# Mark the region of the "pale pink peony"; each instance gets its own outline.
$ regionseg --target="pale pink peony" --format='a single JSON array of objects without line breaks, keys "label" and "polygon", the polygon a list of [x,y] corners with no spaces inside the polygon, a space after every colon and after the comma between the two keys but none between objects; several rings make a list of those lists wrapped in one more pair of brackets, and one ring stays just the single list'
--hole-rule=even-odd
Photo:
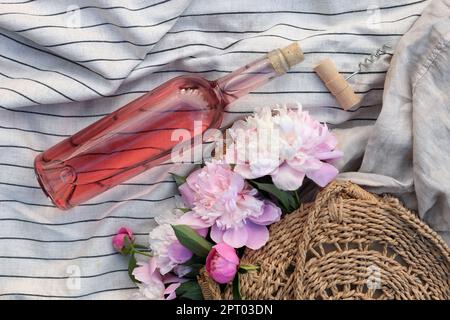
[{"label": "pale pink peony", "polygon": [[297,110],[280,107],[274,110],[274,115],[271,109],[267,108],[262,109],[244,121],[238,121],[227,131],[227,135],[230,139],[227,144],[227,162],[236,164],[233,170],[247,179],[253,179],[268,175],[272,177],[273,182],[280,190],[297,190],[302,184],[305,176],[309,178],[322,187],[326,185],[336,177],[338,170],[330,162],[343,156],[342,152],[336,149],[337,145],[337,138],[328,130],[327,126],[311,118],[308,112],[304,112],[299,105]]},{"label": "pale pink peony", "polygon": [[140,294],[138,298],[154,300],[173,300],[176,296],[175,291],[184,280],[172,275],[168,275],[162,276],[157,268],[157,264],[155,258],[150,258],[147,263],[138,263],[138,266],[133,271],[133,275],[140,283],[137,284],[139,288]]},{"label": "pale pink peony", "polygon": [[220,243],[213,246],[207,257],[206,262],[205,268],[209,276],[217,282],[221,284],[227,283],[233,280],[238,270],[239,264],[239,259],[236,253],[235,249],[224,243]]},{"label": "pale pink peony", "polygon": [[[181,245],[177,239],[171,224],[181,224],[177,221],[182,215],[181,210],[176,210],[173,212],[168,212],[162,215],[155,217],[155,220],[160,224],[149,233],[149,245],[157,266],[161,273],[164,275],[174,270],[179,271],[182,273],[187,269],[184,268],[180,268],[179,265],[189,260],[192,256],[192,252],[185,247]],[[202,236],[205,237],[207,233],[207,229],[201,229],[196,231]],[[191,226],[196,230],[195,226]]]},{"label": "pale pink peony", "polygon": [[192,257],[192,253],[186,248],[179,243],[176,237],[171,225],[167,224],[163,224],[154,228],[149,234],[149,243],[151,251],[154,256],[155,262],[160,270],[161,274],[165,274],[173,270],[176,265],[186,262]]},{"label": "pale pink peony", "polygon": [[187,177],[186,183],[179,187],[180,192],[187,206],[191,207],[191,211],[181,216],[178,221],[179,224],[186,224],[197,229],[212,227],[210,236],[216,243],[223,242],[235,248],[246,246],[252,249],[257,249],[261,247],[268,241],[269,233],[266,226],[280,219],[281,210],[269,201],[260,200],[257,196],[257,190],[248,185],[240,175],[232,171],[229,165],[219,162],[207,162],[204,167],[193,172]]}]

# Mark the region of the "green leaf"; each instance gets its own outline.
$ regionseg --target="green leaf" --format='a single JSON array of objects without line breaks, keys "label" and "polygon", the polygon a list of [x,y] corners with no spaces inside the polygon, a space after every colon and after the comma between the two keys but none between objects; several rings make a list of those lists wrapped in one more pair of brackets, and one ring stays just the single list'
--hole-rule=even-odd
[{"label": "green leaf", "polygon": [[205,259],[201,257],[193,255],[192,258],[187,261],[181,264],[187,266],[204,265],[205,263]]},{"label": "green leaf", "polygon": [[199,265],[204,266],[205,264],[205,258],[200,257],[196,256],[192,256],[189,260],[184,263],[181,264],[188,267],[197,266]]},{"label": "green leaf", "polygon": [[240,264],[239,267],[239,272],[241,273],[245,273],[251,271],[259,271],[260,269],[260,267],[256,265],[248,264]]},{"label": "green leaf", "polygon": [[295,210],[296,208],[296,201],[294,197],[291,193],[278,189],[275,185],[268,183],[262,183],[251,180],[251,183],[255,185],[258,190],[264,191],[270,194],[276,198],[283,206],[286,210]]},{"label": "green leaf", "polygon": [[148,248],[144,245],[136,244],[134,244],[134,248],[139,249],[146,249]]},{"label": "green leaf", "polygon": [[212,244],[197,234],[195,230],[186,225],[171,225],[179,242],[188,249],[196,255],[204,258],[206,258],[212,247]]},{"label": "green leaf", "polygon": [[233,280],[232,286],[233,300],[242,300],[241,294],[240,293],[239,280],[240,276],[239,273],[236,273],[235,277]]},{"label": "green leaf", "polygon": [[121,251],[120,253],[123,255],[127,255],[131,252],[133,247],[133,243],[131,239],[130,239],[127,234],[124,238],[124,246]]},{"label": "green leaf", "polygon": [[184,263],[180,264],[182,265],[191,268],[191,271],[187,273],[187,274],[182,277],[186,278],[194,278],[199,274],[201,269],[204,267],[205,263],[205,258],[200,257],[195,255],[193,255],[191,259],[190,259]]},{"label": "green leaf", "polygon": [[126,235],[124,237],[124,244],[126,247],[130,247],[133,243],[133,241],[128,237],[130,236]]},{"label": "green leaf", "polygon": [[181,176],[174,173],[170,173],[172,176],[175,182],[178,187],[185,183],[186,181],[186,177]]},{"label": "green leaf", "polygon": [[193,269],[182,277],[184,278],[196,278],[200,273],[201,268],[205,265],[195,265],[191,267]]},{"label": "green leaf", "polygon": [[203,300],[203,296],[201,290],[201,289],[197,281],[188,281],[183,283],[175,290],[177,298],[193,300]]},{"label": "green leaf", "polygon": [[192,210],[189,208],[176,208],[179,210],[183,212],[184,213],[186,213]]},{"label": "green leaf", "polygon": [[141,282],[137,280],[132,273],[133,273],[133,271],[136,267],[137,266],[137,262],[134,254],[133,253],[130,257],[129,263],[128,266],[128,274],[131,280],[135,283],[139,283]]}]

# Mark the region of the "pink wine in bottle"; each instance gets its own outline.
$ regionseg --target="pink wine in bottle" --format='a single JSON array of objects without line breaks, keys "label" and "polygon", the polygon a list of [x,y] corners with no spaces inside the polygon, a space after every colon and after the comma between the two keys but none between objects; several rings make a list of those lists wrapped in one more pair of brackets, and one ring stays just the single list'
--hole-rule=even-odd
[{"label": "pink wine in bottle", "polygon": [[172,149],[180,142],[172,140],[172,133],[178,129],[188,130],[194,140],[194,123],[201,123],[201,134],[211,128],[218,128],[221,123],[224,107],[244,95],[274,78],[287,72],[290,67],[304,60],[299,44],[295,42],[285,48],[273,50],[263,57],[213,82],[197,76],[182,76],[174,78],[57,144],[37,156],[35,160],[35,171],[40,185],[45,193],[59,209],[67,209],[76,206],[141,173],[169,159]]}]

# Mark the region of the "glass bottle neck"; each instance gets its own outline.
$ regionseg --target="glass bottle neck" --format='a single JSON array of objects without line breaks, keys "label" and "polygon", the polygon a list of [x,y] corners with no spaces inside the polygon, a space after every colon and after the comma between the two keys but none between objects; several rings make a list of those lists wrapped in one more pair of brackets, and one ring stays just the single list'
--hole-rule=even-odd
[{"label": "glass bottle neck", "polygon": [[233,102],[237,99],[247,94],[257,88],[263,85],[272,79],[280,75],[274,68],[268,56],[266,56],[250,63],[242,67],[223,77],[216,80],[217,86],[220,91],[222,96],[225,101],[225,104],[229,104]]}]

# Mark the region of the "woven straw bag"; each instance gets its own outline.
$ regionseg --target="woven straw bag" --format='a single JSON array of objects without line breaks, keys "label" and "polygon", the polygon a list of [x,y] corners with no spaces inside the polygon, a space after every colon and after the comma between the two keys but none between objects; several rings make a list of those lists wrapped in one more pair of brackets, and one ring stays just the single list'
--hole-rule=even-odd
[{"label": "woven straw bag", "polygon": [[[349,182],[333,182],[319,193],[314,202],[303,206],[293,213],[284,216],[281,221],[271,226],[269,242],[259,250],[246,250],[241,262],[260,265],[260,271],[240,275],[240,289],[242,297],[246,299],[450,299],[450,251],[447,245],[437,234],[401,205],[397,199],[389,197],[382,198],[369,193]],[[222,293],[219,286],[203,271],[198,278],[205,299],[232,299],[232,291],[229,285]]]}]

